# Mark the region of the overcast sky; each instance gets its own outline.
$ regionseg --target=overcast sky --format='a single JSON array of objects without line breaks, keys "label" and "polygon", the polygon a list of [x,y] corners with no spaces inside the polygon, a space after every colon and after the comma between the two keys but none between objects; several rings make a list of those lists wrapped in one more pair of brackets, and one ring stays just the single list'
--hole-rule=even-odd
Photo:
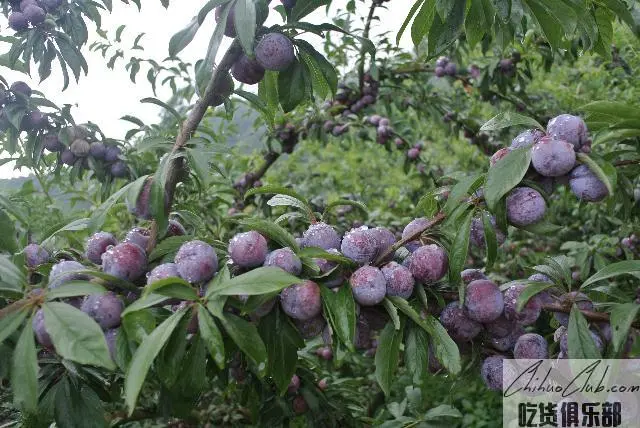
[{"label": "overcast sky", "polygon": [[[130,81],[128,72],[124,68],[125,61],[119,59],[114,70],[106,68],[106,61],[99,52],[89,52],[88,45],[95,40],[101,40],[90,23],[90,41],[83,51],[89,67],[89,74],[81,77],[77,85],[74,80],[67,89],[62,93],[62,81],[57,62],[54,62],[52,75],[42,83],[38,83],[36,74],[34,79],[0,66],[0,72],[8,81],[23,80],[44,93],[50,99],[60,106],[66,103],[74,105],[72,112],[76,121],[80,123],[91,120],[99,125],[108,137],[123,138],[126,131],[132,125],[119,119],[124,115],[131,114],[150,124],[158,120],[159,108],[150,104],[141,104],[139,100],[153,95],[150,85],[146,79],[146,68],[139,74],[135,84]],[[140,57],[154,59],[159,62],[168,56],[168,43],[171,36],[184,27],[207,1],[201,0],[172,0],[168,9],[163,8],[159,0],[144,0],[141,13],[134,6],[115,1],[112,14],[103,14],[103,27],[112,38],[118,26],[124,24],[126,28],[123,34],[123,47],[129,48],[137,34],[144,32],[141,44],[145,50],[128,52]],[[393,1],[389,10],[381,11],[381,20],[375,23],[375,33],[386,31],[397,33],[412,4],[409,0]],[[211,12],[194,40],[180,55],[185,62],[194,63],[205,54],[215,23]],[[12,163],[0,167],[0,178],[28,174],[26,170],[14,171]],[[343,9],[348,0],[334,0],[329,14],[333,15],[337,9]],[[319,22],[324,17],[324,7],[306,19],[312,22]],[[277,12],[271,11],[267,24],[280,23],[280,17]],[[158,85],[158,98],[167,99],[170,95],[170,89],[163,90]],[[359,14],[368,12],[368,7],[358,0]],[[3,31],[8,31],[6,20],[2,16],[0,24]],[[410,47],[408,34],[401,42],[402,47]],[[226,39],[218,52],[223,52],[230,41]],[[1,44],[2,53],[8,50],[8,44]],[[125,53],[127,60],[132,56]],[[276,0],[271,4],[280,4]],[[5,152],[0,157],[7,157]]]}]

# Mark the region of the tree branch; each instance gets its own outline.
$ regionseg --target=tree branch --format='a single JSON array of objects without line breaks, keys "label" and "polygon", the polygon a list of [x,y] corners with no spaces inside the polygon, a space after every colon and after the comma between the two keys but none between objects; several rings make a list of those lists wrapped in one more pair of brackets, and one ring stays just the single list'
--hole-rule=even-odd
[{"label": "tree branch", "polygon": [[[379,0],[372,0],[372,1],[366,21],[362,37],[368,40],[372,21],[374,17],[375,10],[379,5]],[[360,61],[358,71],[360,92],[363,88],[364,82],[364,75],[365,59],[366,51],[364,45],[363,45],[360,52]]]}]

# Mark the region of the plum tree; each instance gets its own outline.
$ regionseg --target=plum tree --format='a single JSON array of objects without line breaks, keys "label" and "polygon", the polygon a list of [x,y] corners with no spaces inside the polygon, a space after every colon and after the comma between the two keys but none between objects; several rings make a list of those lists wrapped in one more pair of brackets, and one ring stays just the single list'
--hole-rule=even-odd
[{"label": "plum tree", "polygon": [[322,306],[320,294],[320,289],[317,283],[309,280],[305,280],[300,283],[288,287],[283,290],[280,295],[280,301],[283,311],[292,318],[303,321],[309,320],[321,314]]},{"label": "plum tree", "polygon": [[588,202],[598,202],[603,200],[610,194],[606,186],[586,165],[582,164],[573,169],[569,175],[569,180],[571,191],[581,200]]},{"label": "plum tree", "polygon": [[288,68],[291,63],[295,60],[295,56],[293,44],[289,38],[283,34],[279,33],[268,33],[259,40],[255,48],[256,61],[266,70],[278,71],[282,71]]},{"label": "plum tree", "polygon": [[435,244],[431,244],[420,247],[411,254],[408,268],[415,279],[420,282],[429,283],[437,281],[443,278],[447,271],[448,267],[448,257],[443,248]]},{"label": "plum tree", "polygon": [[533,146],[531,158],[532,164],[536,171],[543,176],[548,177],[556,177],[564,175],[570,172],[575,165],[576,159],[574,148],[571,144],[563,140],[555,139],[551,137],[543,137]]},{"label": "plum tree", "polygon": [[139,246],[130,242],[123,242],[119,244],[111,247],[102,255],[102,263],[103,271],[108,274],[124,280],[134,281],[143,276],[146,271],[147,265],[147,257],[145,251]]},{"label": "plum tree", "polygon": [[541,335],[534,333],[526,333],[519,337],[515,344],[513,352],[514,358],[519,359],[545,359],[549,357],[547,346],[548,346],[546,340]]},{"label": "plum tree", "polygon": [[387,285],[385,276],[381,270],[373,266],[363,266],[354,272],[349,280],[355,301],[361,305],[366,306],[371,306],[380,303],[385,297],[387,290]]},{"label": "plum tree", "polygon": [[480,334],[482,330],[482,324],[468,317],[464,309],[460,307],[459,301],[452,301],[442,311],[439,318],[440,322],[454,340],[461,342],[466,342],[471,340]]},{"label": "plum tree", "polygon": [[94,294],[87,296],[82,304],[81,309],[84,312],[96,321],[104,331],[119,326],[121,321],[121,315],[124,309],[124,304],[120,298],[112,292],[109,292],[105,294]]},{"label": "plum tree", "polygon": [[102,264],[102,256],[110,246],[114,246],[118,244],[117,240],[111,233],[105,232],[97,232],[89,237],[86,242],[85,253],[86,258],[93,263],[98,264]]},{"label": "plum tree", "polygon": [[365,264],[371,262],[379,252],[379,243],[374,231],[363,226],[362,228],[354,229],[345,234],[342,240],[340,248],[343,255],[360,264]]},{"label": "plum tree", "polygon": [[252,268],[262,265],[265,261],[268,251],[267,241],[262,235],[255,231],[250,231],[235,235],[230,241],[228,247],[228,252],[233,263],[243,268]]},{"label": "plum tree", "polygon": [[213,247],[205,242],[198,240],[192,240],[181,245],[174,259],[180,277],[191,283],[197,283],[211,280],[218,269],[218,257]]},{"label": "plum tree", "polygon": [[495,320],[502,314],[504,307],[503,297],[498,286],[490,280],[481,279],[474,281],[467,285],[466,290],[465,303],[465,307],[467,311],[467,316],[472,319],[481,323],[487,323]]},{"label": "plum tree", "polygon": [[407,299],[412,295],[414,289],[415,281],[409,269],[393,261],[383,266],[381,269],[386,281],[386,294],[389,296],[398,296]]},{"label": "plum tree", "polygon": [[48,262],[50,258],[50,254],[45,248],[40,245],[33,243],[31,243],[24,248],[25,262],[26,266],[30,268],[35,268],[40,265]]},{"label": "plum tree", "polygon": [[577,152],[583,145],[587,143],[588,137],[588,130],[586,125],[580,117],[568,114],[562,114],[551,119],[547,125],[547,134],[553,138],[566,141],[572,145]]},{"label": "plum tree", "polygon": [[304,247],[318,247],[327,250],[340,248],[341,241],[340,237],[333,227],[323,222],[313,223],[303,234],[302,245]]},{"label": "plum tree", "polygon": [[506,199],[507,211],[507,219],[513,225],[521,227],[529,226],[538,222],[544,217],[546,210],[546,202],[540,193],[534,189],[527,187],[518,187],[510,192]]},{"label": "plum tree", "polygon": [[508,288],[504,293],[504,315],[507,320],[523,325],[529,325],[534,323],[540,315],[541,311],[541,303],[537,295],[535,296],[526,303],[519,312],[517,306],[518,299],[526,287],[523,283],[516,283]]},{"label": "plum tree", "polygon": [[264,262],[264,266],[276,266],[294,275],[299,275],[302,270],[302,264],[300,258],[288,247],[277,249],[269,253],[266,257]]}]

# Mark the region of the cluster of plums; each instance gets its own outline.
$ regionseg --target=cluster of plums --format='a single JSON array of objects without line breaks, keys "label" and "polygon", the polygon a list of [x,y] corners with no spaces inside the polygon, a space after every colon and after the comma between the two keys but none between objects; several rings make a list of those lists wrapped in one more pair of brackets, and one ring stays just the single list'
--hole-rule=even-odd
[{"label": "cluster of plums", "polygon": [[441,56],[436,60],[434,72],[436,77],[440,77],[449,76],[453,77],[457,74],[458,70],[457,65],[453,62],[449,58],[445,56]]},{"label": "cluster of plums", "polygon": [[22,31],[28,29],[30,25],[34,27],[44,24],[48,13],[54,13],[66,0],[11,0],[11,12],[8,18],[10,28],[16,31]]}]

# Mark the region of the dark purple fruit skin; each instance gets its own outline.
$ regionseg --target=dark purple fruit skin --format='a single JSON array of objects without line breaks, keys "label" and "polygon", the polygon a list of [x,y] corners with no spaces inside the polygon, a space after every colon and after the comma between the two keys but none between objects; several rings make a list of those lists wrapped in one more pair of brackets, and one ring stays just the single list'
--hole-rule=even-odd
[{"label": "dark purple fruit skin", "polygon": [[28,6],[33,5],[38,6],[38,2],[35,0],[22,0],[19,2],[19,6],[20,10],[24,12],[24,11]]},{"label": "dark purple fruit skin", "polygon": [[[395,244],[395,237],[393,233],[389,229],[382,227],[377,227],[371,230],[371,232],[375,237],[378,244],[378,248],[377,255],[381,255],[387,250]],[[390,258],[392,258],[394,254],[390,254]]]},{"label": "dark purple fruit skin", "polygon": [[484,324],[485,329],[488,334],[492,337],[497,338],[502,338],[508,336],[514,329],[514,322],[506,319],[504,316],[500,316],[493,321]]},{"label": "dark purple fruit skin", "polygon": [[569,182],[571,190],[576,196],[578,199],[589,202],[599,202],[606,198],[609,194],[605,184],[585,165],[579,165],[570,172],[569,177]]},{"label": "dark purple fruit skin", "polygon": [[[584,294],[576,291],[572,291],[574,292],[567,293],[561,296],[560,297],[559,303],[563,305],[573,302],[580,310],[594,311],[595,308],[591,300]],[[557,312],[554,312],[554,317],[560,324],[564,326],[568,326],[569,320],[569,314]]]},{"label": "dark purple fruit skin", "polygon": [[282,71],[288,68],[291,63],[295,60],[295,56],[293,44],[288,37],[280,33],[268,33],[258,43],[255,49],[256,59],[261,66],[267,70]]},{"label": "dark purple fruit skin", "polygon": [[524,147],[531,146],[539,141],[545,134],[541,131],[537,129],[530,129],[532,130],[527,130],[521,133],[513,139],[509,149],[514,149]]},{"label": "dark purple fruit skin", "polygon": [[22,118],[20,126],[22,130],[26,131],[37,130],[43,129],[47,125],[48,121],[47,116],[37,110],[35,110],[28,113]]},{"label": "dark purple fruit skin", "polygon": [[116,360],[117,350],[117,337],[119,333],[120,328],[115,328],[104,331],[105,339],[107,343],[108,348],[111,359],[114,361]]},{"label": "dark purple fruit skin", "polygon": [[53,265],[53,266],[49,275],[49,279],[48,288],[52,289],[56,288],[65,283],[71,281],[89,279],[86,275],[75,273],[71,273],[69,272],[86,270],[86,267],[80,263],[75,261],[62,261]]},{"label": "dark purple fruit skin", "polygon": [[238,81],[250,85],[259,83],[263,78],[266,70],[255,60],[250,58],[243,53],[238,60],[234,64],[231,70],[232,76]]},{"label": "dark purple fruit skin", "polygon": [[130,242],[123,242],[109,249],[103,254],[102,259],[103,271],[108,274],[124,280],[134,281],[140,278],[146,272],[147,264],[147,259],[145,251],[139,246]]},{"label": "dark purple fruit skin", "polygon": [[588,131],[585,123],[580,117],[568,114],[562,114],[551,119],[547,125],[547,132],[551,137],[563,140],[573,145],[575,150],[579,149],[588,141]]},{"label": "dark purple fruit skin", "polygon": [[519,313],[517,310],[517,301],[525,286],[524,284],[516,283],[507,289],[504,293],[504,315],[507,320],[523,325],[529,325],[534,323],[540,315],[541,311],[541,302],[537,296],[532,297],[522,309]]},{"label": "dark purple fruit skin", "polygon": [[286,10],[292,10],[296,3],[296,0],[281,0],[281,2]]},{"label": "dark purple fruit skin", "polygon": [[386,280],[386,292],[387,296],[396,296],[407,299],[412,295],[414,289],[415,281],[408,268],[401,265],[396,262],[392,261],[383,266],[381,270]]},{"label": "dark purple fruit skin", "polygon": [[116,161],[121,153],[121,149],[117,146],[107,146],[105,150],[104,159],[107,162],[112,162]]},{"label": "dark purple fruit skin", "polygon": [[350,280],[352,291],[355,301],[361,305],[366,306],[372,306],[377,304],[384,300],[387,288],[385,276],[380,269],[372,266],[363,266],[353,273]]},{"label": "dark purple fruit skin", "polygon": [[235,88],[235,85],[231,76],[229,73],[224,73],[220,79],[216,83],[214,90],[214,95],[210,105],[214,107],[217,106],[222,105],[226,99],[228,99],[232,94]]},{"label": "dark purple fruit skin", "polygon": [[445,75],[454,76],[457,74],[457,67],[455,63],[451,63],[451,62],[447,64],[446,64],[444,68]]},{"label": "dark purple fruit skin", "polygon": [[302,264],[300,259],[290,248],[286,247],[285,248],[277,249],[269,253],[266,257],[264,264],[264,266],[276,266],[293,275],[299,275],[302,270]]},{"label": "dark purple fruit skin", "polygon": [[519,359],[544,359],[548,358],[547,342],[541,335],[533,333],[526,333],[518,338],[513,350],[514,358]]},{"label": "dark purple fruit skin", "polygon": [[50,256],[48,251],[40,245],[31,243],[25,247],[24,251],[26,266],[30,268],[34,268],[49,261]]},{"label": "dark purple fruit skin", "polygon": [[543,218],[546,211],[546,203],[540,192],[528,187],[518,187],[510,192],[506,199],[507,211],[507,218],[509,222],[515,226],[522,227],[537,223]]},{"label": "dark purple fruit skin", "polygon": [[64,149],[66,150],[62,151],[60,159],[61,159],[62,163],[67,165],[70,166],[74,165],[74,164],[76,160],[76,156],[68,149]]},{"label": "dark purple fruit skin", "polygon": [[[233,38],[236,37],[236,33],[234,20],[235,16],[235,7],[232,7],[229,12],[226,23],[224,32],[225,36]],[[217,24],[220,20],[224,6],[218,6],[215,11],[215,18]]]},{"label": "dark purple fruit skin", "polygon": [[448,257],[444,249],[434,244],[419,247],[412,255],[408,267],[414,277],[418,281],[427,283],[437,281],[443,278],[447,272],[448,268]]},{"label": "dark purple fruit skin", "polygon": [[157,281],[168,278],[173,277],[179,278],[180,276],[175,263],[165,263],[155,267],[152,271],[147,274],[147,280],[146,284],[149,285]]},{"label": "dark purple fruit skin", "polygon": [[473,281],[483,279],[488,279],[488,278],[481,270],[477,269],[466,269],[461,272],[461,278],[463,282],[463,283],[468,284]]},{"label": "dark purple fruit skin", "polygon": [[151,233],[149,229],[140,227],[135,227],[129,231],[128,231],[123,242],[129,242],[138,245],[142,249],[146,251],[148,245],[151,238]]},{"label": "dark purple fruit skin", "polygon": [[118,160],[110,166],[110,172],[112,176],[118,178],[122,178],[126,177],[128,173],[128,169],[126,164],[124,161]]},{"label": "dark purple fruit skin", "polygon": [[182,236],[186,235],[186,230],[182,224],[176,220],[171,219],[168,223],[167,231],[167,235],[168,237],[173,236]]},{"label": "dark purple fruit skin", "polygon": [[[415,235],[418,232],[425,229],[430,222],[430,220],[424,217],[420,218],[417,218],[413,220],[408,224],[404,227],[402,234],[402,240],[406,239],[411,236]],[[405,247],[411,252],[416,251],[414,250],[418,248],[416,247],[421,245],[419,241],[412,241],[412,243],[408,243]],[[415,248],[409,249],[409,248],[413,242],[415,242],[414,246]]]},{"label": "dark purple fruit skin", "polygon": [[309,320],[319,315],[322,309],[322,305],[320,295],[320,288],[315,282],[308,280],[304,280],[303,282],[293,285],[282,290],[280,297],[281,306],[284,312],[292,318],[304,321]]},{"label": "dark purple fruit skin", "polygon": [[506,357],[499,355],[494,355],[484,359],[481,370],[481,374],[487,388],[496,391],[501,391],[503,387],[503,361]]},{"label": "dark purple fruit skin", "polygon": [[90,152],[89,150],[90,155],[96,159],[100,159],[100,160],[104,159],[106,152],[106,148],[103,143],[99,142],[94,142],[90,144]]},{"label": "dark purple fruit skin", "polygon": [[56,134],[52,133],[49,133],[43,136],[43,147],[51,152],[57,152],[62,151],[65,147],[61,142]]},{"label": "dark purple fruit skin", "polygon": [[9,27],[15,31],[20,31],[24,30],[28,28],[28,20],[24,13],[18,12],[12,12],[9,16],[8,20],[9,24]]},{"label": "dark purple fruit skin", "polygon": [[23,95],[28,98],[32,95],[32,90],[28,84],[24,82],[20,81],[16,81],[10,86],[10,90],[14,92],[15,93],[19,93]]},{"label": "dark purple fruit skin", "polygon": [[299,415],[302,414],[306,413],[308,410],[308,405],[305,399],[302,395],[298,395],[293,399],[292,403],[292,407],[295,413]]},{"label": "dark purple fruit skin", "polygon": [[46,12],[40,7],[36,5],[29,5],[22,11],[25,17],[31,24],[35,26],[40,24],[44,22],[46,17]]},{"label": "dark purple fruit skin", "polygon": [[243,233],[237,234],[229,241],[228,252],[231,259],[236,265],[245,268],[251,268],[261,266],[265,261],[268,250],[267,240],[259,233],[255,231],[250,231]]},{"label": "dark purple fruit skin", "polygon": [[519,337],[525,333],[524,329],[520,326],[516,326],[507,336],[501,337],[496,337],[489,335],[486,341],[490,346],[499,351],[504,352],[511,351],[515,345]]},{"label": "dark purple fruit skin", "polygon": [[98,232],[89,237],[86,243],[86,254],[87,259],[96,264],[102,264],[102,256],[107,250],[109,246],[114,246],[118,244],[117,240],[111,233],[105,232]]},{"label": "dark purple fruit skin", "polygon": [[465,307],[467,311],[467,315],[472,319],[481,323],[487,323],[496,320],[502,313],[504,306],[503,297],[498,286],[490,280],[477,280],[470,283],[466,288]]},{"label": "dark purple fruit skin", "polygon": [[327,250],[340,248],[341,240],[339,236],[333,227],[323,222],[319,222],[311,225],[303,234],[303,238],[302,247],[318,247]]},{"label": "dark purple fruit skin", "polygon": [[174,261],[177,266],[177,269],[181,277],[188,282],[195,283],[202,282],[210,280],[218,269],[218,258],[212,246],[200,240],[194,240],[183,244],[180,248],[175,257]]},{"label": "dark purple fruit skin", "polygon": [[73,154],[78,157],[85,157],[89,154],[90,150],[90,146],[88,142],[86,140],[80,139],[76,139],[78,140],[73,141],[71,145],[70,144],[70,149]]},{"label": "dark purple fruit skin", "polygon": [[46,330],[45,324],[44,313],[42,309],[39,309],[33,318],[32,323],[32,328],[34,332],[37,342],[42,346],[46,348],[52,348],[53,346],[52,340],[50,336]]},{"label": "dark purple fruit skin", "polygon": [[344,235],[341,245],[341,251],[343,255],[360,264],[365,264],[371,262],[375,257],[378,252],[378,243],[375,232],[371,229],[364,228],[354,229]]},{"label": "dark purple fruit skin", "polygon": [[304,339],[310,339],[320,335],[323,331],[327,323],[322,315],[319,315],[308,320],[300,320],[294,319],[294,323],[300,334]]},{"label": "dark purple fruit skin", "polygon": [[[485,248],[486,244],[484,229],[484,223],[482,217],[477,217],[473,219],[470,229],[470,241],[476,246],[480,248]],[[491,216],[490,222],[494,228],[495,234],[496,242],[498,246],[502,245],[506,239],[504,232],[497,228],[495,218],[494,216]]]},{"label": "dark purple fruit skin", "polygon": [[446,306],[442,311],[439,318],[442,325],[449,333],[454,340],[462,342],[466,342],[471,340],[477,336],[482,330],[482,325],[468,317],[457,301],[453,301]]},{"label": "dark purple fruit skin", "polygon": [[133,207],[129,207],[129,211],[133,214],[139,218],[144,219],[151,219],[150,202],[151,191],[153,183],[153,179],[147,179],[144,184],[139,194]]},{"label": "dark purple fruit skin", "polygon": [[119,326],[121,321],[121,314],[124,309],[124,304],[120,298],[112,292],[109,292],[105,294],[94,294],[86,297],[80,309],[95,320],[103,330],[105,330]]},{"label": "dark purple fruit skin", "polygon": [[564,140],[553,139],[552,137],[544,137],[534,145],[532,150],[531,161],[534,168],[539,174],[545,177],[558,177],[569,173],[575,165],[576,161],[576,154],[572,145]]}]

